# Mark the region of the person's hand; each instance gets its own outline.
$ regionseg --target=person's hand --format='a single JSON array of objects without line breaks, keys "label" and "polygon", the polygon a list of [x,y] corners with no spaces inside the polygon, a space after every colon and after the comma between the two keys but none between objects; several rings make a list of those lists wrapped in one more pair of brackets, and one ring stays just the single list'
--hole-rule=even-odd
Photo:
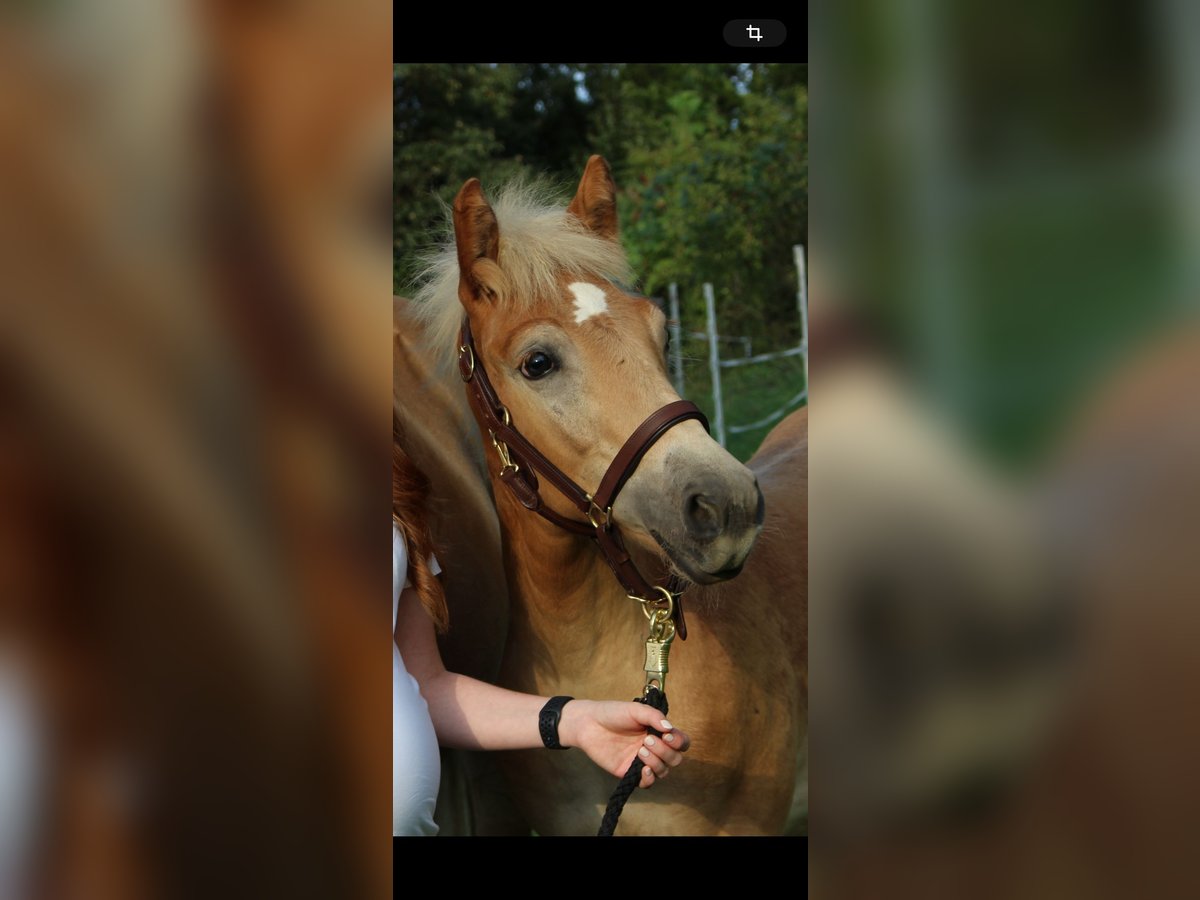
[{"label": "person's hand", "polygon": [[[576,700],[563,706],[559,728],[560,741],[564,746],[581,748],[600,768],[618,777],[623,776],[636,755],[645,762],[639,786],[649,788],[657,780],[667,777],[671,768],[678,766],[683,760],[682,754],[690,747],[690,737],[667,721],[659,711],[648,705],[632,702]],[[647,727],[662,731],[662,738],[646,734]]]}]

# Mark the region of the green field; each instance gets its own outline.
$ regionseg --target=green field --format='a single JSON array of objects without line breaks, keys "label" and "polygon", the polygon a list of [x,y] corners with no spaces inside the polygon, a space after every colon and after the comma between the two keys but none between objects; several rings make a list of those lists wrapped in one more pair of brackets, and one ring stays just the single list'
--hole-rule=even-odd
[{"label": "green field", "polygon": [[[729,426],[745,424],[759,420],[777,409],[793,397],[805,386],[804,363],[801,357],[790,357],[778,360],[721,370],[728,449],[735,457],[744,462],[752,456],[768,433],[778,422],[741,434],[729,434]],[[684,342],[684,397],[696,403],[710,419],[710,424],[714,419],[714,407],[708,359],[707,343],[703,340],[687,338]],[[780,347],[761,347],[756,343],[753,349],[755,353],[784,349]],[[731,349],[726,352],[733,356],[742,351]]]}]

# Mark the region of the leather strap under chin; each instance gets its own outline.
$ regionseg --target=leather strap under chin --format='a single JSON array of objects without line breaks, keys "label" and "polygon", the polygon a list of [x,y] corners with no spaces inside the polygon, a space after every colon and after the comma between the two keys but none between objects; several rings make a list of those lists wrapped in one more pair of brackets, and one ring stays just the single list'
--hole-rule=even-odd
[{"label": "leather strap under chin", "polygon": [[[523,506],[565,530],[595,540],[609,566],[628,594],[651,603],[660,589],[677,596],[688,584],[673,574],[665,587],[653,586],[641,575],[623,544],[611,511],[616,498],[650,448],[674,426],[694,418],[709,431],[709,423],[701,410],[690,401],[677,400],[652,413],[627,439],[610,464],[594,496],[586,492],[534,447],[513,425],[507,409],[496,394],[474,344],[469,319],[464,317],[459,343],[459,367],[472,407],[488,431],[502,463],[499,477]],[[562,515],[544,504],[540,492],[539,473],[588,519],[582,522]],[[681,640],[687,637],[680,596],[674,602],[675,629]]]}]

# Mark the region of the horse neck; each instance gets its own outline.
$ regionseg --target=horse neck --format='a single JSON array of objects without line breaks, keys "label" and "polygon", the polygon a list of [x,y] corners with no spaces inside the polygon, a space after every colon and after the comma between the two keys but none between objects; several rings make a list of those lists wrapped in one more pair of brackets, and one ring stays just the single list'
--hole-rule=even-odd
[{"label": "horse neck", "polygon": [[527,628],[530,636],[561,663],[572,657],[586,658],[594,653],[597,637],[632,634],[645,631],[645,619],[626,595],[592,540],[564,531],[521,505],[496,478],[492,479],[504,541],[504,552],[511,601],[514,606],[514,628]]}]

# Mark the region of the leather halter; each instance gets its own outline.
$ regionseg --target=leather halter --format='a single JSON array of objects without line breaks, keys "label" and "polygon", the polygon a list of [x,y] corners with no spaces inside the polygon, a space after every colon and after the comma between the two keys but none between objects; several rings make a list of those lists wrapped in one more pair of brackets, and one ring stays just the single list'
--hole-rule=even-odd
[{"label": "leather halter", "polygon": [[[665,405],[642,422],[616,454],[594,495],[587,493],[541,453],[512,425],[510,414],[495,392],[477,351],[468,318],[464,317],[459,337],[458,362],[470,404],[488,430],[502,465],[499,477],[524,507],[530,509],[560,528],[593,540],[628,595],[649,605],[661,603],[665,595],[673,598],[673,614],[679,639],[687,639],[680,594],[687,584],[673,575],[666,586],[651,585],[636,568],[621,539],[619,529],[612,517],[612,504],[648,450],[675,425],[694,418],[708,430],[710,425],[701,410],[690,401],[680,400]],[[586,517],[586,522],[564,516],[542,503],[536,470]]]}]

